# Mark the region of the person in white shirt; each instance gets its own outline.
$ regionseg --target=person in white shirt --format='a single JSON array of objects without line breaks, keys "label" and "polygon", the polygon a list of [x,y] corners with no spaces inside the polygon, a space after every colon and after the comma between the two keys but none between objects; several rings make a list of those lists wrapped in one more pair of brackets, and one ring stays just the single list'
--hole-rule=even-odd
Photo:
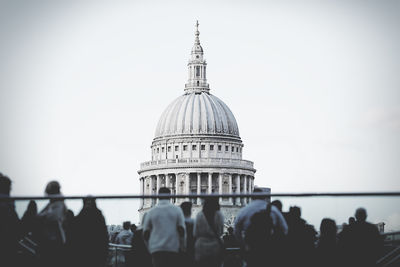
[{"label": "person in white shirt", "polygon": [[159,203],[148,212],[144,220],[143,227],[144,238],[148,243],[148,249],[152,257],[153,265],[155,267],[163,267],[176,266],[180,264],[179,252],[185,250],[185,219],[182,210],[178,207],[170,203],[170,189],[163,187],[160,188],[158,193],[166,195],[165,197],[160,197]]}]

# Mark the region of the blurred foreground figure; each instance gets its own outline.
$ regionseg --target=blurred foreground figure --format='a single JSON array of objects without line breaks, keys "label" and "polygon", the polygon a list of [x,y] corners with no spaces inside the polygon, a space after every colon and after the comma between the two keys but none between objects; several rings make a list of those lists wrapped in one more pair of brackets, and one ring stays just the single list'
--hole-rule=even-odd
[{"label": "blurred foreground figure", "polygon": [[115,244],[130,245],[132,244],[133,232],[129,229],[131,228],[131,224],[130,221],[126,221],[124,222],[123,223],[123,230],[119,233],[115,239]]},{"label": "blurred foreground figure", "polygon": [[186,201],[180,204],[180,206],[183,212],[185,218],[186,236],[186,253],[184,253],[183,266],[193,266],[194,264],[194,238],[193,234],[194,226],[194,221],[191,217],[192,202]]},{"label": "blurred foreground figure", "polygon": [[376,266],[376,262],[381,254],[383,246],[383,241],[376,226],[366,221],[367,213],[364,208],[358,208],[355,214],[356,222],[355,222],[348,226],[346,232],[340,235],[339,246],[342,251],[343,266],[358,266],[367,267]]},{"label": "blurred foreground figure", "polygon": [[4,200],[0,200],[0,266],[18,266],[16,262],[17,251],[17,247],[19,234],[19,226],[20,222],[18,217],[15,211],[15,206],[13,201],[6,200],[10,196],[11,186],[11,180],[6,176],[0,173],[0,196],[6,199]]},{"label": "blurred foreground figure", "polygon": [[[282,214],[276,206],[267,203],[265,197],[254,195],[251,202],[245,207],[240,210],[235,222],[235,228],[234,230],[235,236],[240,246],[248,267],[275,266],[283,266],[284,264],[285,257],[283,257],[283,247],[288,230],[288,226]],[[262,190],[255,188],[253,193],[262,193]]]},{"label": "blurred foreground figure", "polygon": [[82,267],[104,267],[106,263],[108,252],[108,234],[104,217],[101,212],[97,207],[95,199],[91,198],[85,198],[83,201],[83,207],[79,214],[75,218],[72,223],[71,230],[71,240],[68,242],[71,253],[72,262],[71,266]]},{"label": "blurred foreground figure", "polygon": [[134,233],[133,239],[132,242],[132,259],[134,259],[130,262],[134,264],[128,266],[131,267],[152,267],[152,259],[150,254],[146,246],[143,236],[143,223],[147,214],[145,214],[147,213],[143,214],[142,220],[140,225]]},{"label": "blurred foreground figure", "polygon": [[148,249],[151,254],[154,267],[169,267],[178,266],[181,260],[178,253],[185,250],[184,238],[185,234],[185,224],[183,212],[180,208],[170,203],[169,194],[170,196],[170,189],[163,187],[160,188],[158,193],[166,195],[165,197],[160,197],[158,204],[148,211],[144,220],[143,230],[144,232],[144,238],[148,243]]},{"label": "blurred foreground figure", "polygon": [[[65,265],[65,250],[66,236],[64,227],[63,227],[67,212],[67,209],[63,199],[50,199],[48,205],[37,215],[38,221],[38,230],[37,237],[39,248],[40,261],[42,266],[48,267],[61,266]],[[61,197],[62,195],[60,191],[60,184],[56,181],[50,181],[46,187],[45,192],[46,195],[52,197]]]},{"label": "blurred foreground figure", "polygon": [[289,229],[287,242],[288,252],[288,262],[289,266],[313,266],[315,263],[315,243],[317,239],[316,236],[317,233],[312,225],[309,225],[301,216],[301,211],[300,207],[294,206],[295,207],[290,207],[289,212],[287,215],[287,221]]},{"label": "blurred foreground figure", "polygon": [[195,253],[195,261],[199,267],[217,267],[221,266],[224,247],[221,238],[223,233],[224,221],[223,214],[219,211],[220,207],[218,202],[218,198],[206,198],[204,202],[203,209],[196,216],[194,227],[194,233],[195,243],[194,247]]},{"label": "blurred foreground figure", "polygon": [[316,266],[333,267],[339,267],[339,256],[337,244],[337,229],[336,222],[331,219],[325,218],[321,221],[320,230],[320,236],[317,245],[316,252],[317,256],[316,259],[317,263]]}]

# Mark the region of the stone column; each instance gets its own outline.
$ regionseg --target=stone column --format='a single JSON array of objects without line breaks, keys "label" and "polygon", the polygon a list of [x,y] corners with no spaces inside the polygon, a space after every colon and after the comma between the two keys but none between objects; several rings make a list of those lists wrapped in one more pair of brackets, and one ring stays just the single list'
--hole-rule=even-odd
[{"label": "stone column", "polygon": [[[158,194],[158,192],[161,186],[161,174],[159,174],[155,176],[156,180],[156,190],[155,194]],[[156,202],[157,204],[159,200],[159,199],[157,197]]]},{"label": "stone column", "polygon": [[[222,181],[223,175],[224,174],[220,173],[218,175],[218,181],[219,185],[218,192],[220,194],[222,194],[223,190],[222,192]],[[219,199],[219,203],[222,203],[223,202],[223,198],[220,197]]]},{"label": "stone column", "polygon": [[[140,195],[143,195],[144,193],[143,188],[144,190],[143,183],[143,179],[141,176],[139,181],[140,187]],[[143,200],[144,200],[142,197],[140,204],[140,208],[143,208]]]},{"label": "stone column", "polygon": [[[151,176],[150,177],[150,195],[154,195],[154,182],[155,182],[153,178],[155,177]],[[150,202],[152,207],[155,203],[155,199],[151,198],[151,201]]]},{"label": "stone column", "polygon": [[[239,194],[240,194],[240,176],[238,173],[236,176],[236,193]],[[236,200],[236,205],[240,205],[241,204],[241,200],[240,197],[237,197]]]},{"label": "stone column", "polygon": [[170,188],[170,178],[169,174],[165,174],[165,187]]},{"label": "stone column", "polygon": [[[197,173],[197,193],[198,195],[201,194],[201,173]],[[197,204],[200,205],[201,205],[201,199],[199,196],[197,199]]]},{"label": "stone column", "polygon": [[[186,184],[185,188],[186,194],[191,194],[190,185],[190,173],[187,173],[185,176],[185,186]],[[188,201],[191,199],[187,198],[186,197],[186,201]]]},{"label": "stone column", "polygon": [[158,194],[158,192],[161,186],[161,174],[160,174],[156,176],[157,181],[156,186],[156,194]]},{"label": "stone column", "polygon": [[212,192],[212,173],[208,173],[208,194],[211,194]]},{"label": "stone column", "polygon": [[[244,175],[243,180],[243,193],[246,194],[247,192],[247,175]],[[247,197],[245,197],[243,198],[244,202],[244,205],[248,204],[247,203]]]},{"label": "stone column", "polygon": [[[178,187],[179,189],[178,184],[178,173],[176,173],[175,176],[176,176],[175,183],[175,193],[176,195],[180,193],[179,192]],[[176,199],[175,197],[175,203],[179,202],[178,201],[177,197]]]},{"label": "stone column", "polygon": [[[232,194],[233,190],[232,192],[232,174],[229,174],[229,194]],[[229,199],[229,204],[231,205],[233,204],[233,200],[231,196]]]}]

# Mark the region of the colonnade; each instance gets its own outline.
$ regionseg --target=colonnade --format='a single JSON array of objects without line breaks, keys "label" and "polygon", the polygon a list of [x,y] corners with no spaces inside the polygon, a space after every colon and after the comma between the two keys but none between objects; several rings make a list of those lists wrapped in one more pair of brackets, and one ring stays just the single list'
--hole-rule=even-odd
[{"label": "colonnade", "polygon": [[[172,195],[179,194],[216,194],[249,193],[253,192],[254,186],[254,176],[235,173],[213,172],[206,173],[202,172],[191,172],[189,173],[183,172],[181,173],[170,173],[150,175],[140,177],[140,191],[141,195],[153,195],[158,193],[159,188],[166,187],[170,189]],[[241,198],[221,198],[220,203],[224,205],[231,205],[242,206],[247,204],[250,199],[246,197]],[[141,208],[147,208],[153,206],[158,201],[155,199],[144,199],[141,204]],[[201,205],[201,198],[173,199],[174,204],[189,200],[193,202],[193,204]]]}]

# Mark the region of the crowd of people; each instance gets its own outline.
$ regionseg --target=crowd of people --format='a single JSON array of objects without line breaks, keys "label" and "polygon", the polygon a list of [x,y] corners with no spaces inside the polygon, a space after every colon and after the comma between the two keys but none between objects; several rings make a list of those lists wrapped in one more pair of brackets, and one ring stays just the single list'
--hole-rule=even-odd
[{"label": "crowd of people", "polygon": [[[319,233],[303,219],[300,207],[290,207],[288,212],[282,212],[282,204],[278,199],[269,204],[256,187],[251,202],[240,210],[233,226],[228,228],[224,235],[224,217],[220,210],[219,199],[213,196],[205,198],[201,210],[192,218],[192,202],[184,202],[178,207],[170,202],[171,193],[170,189],[163,187],[159,189],[160,198],[155,206],[145,213],[139,226],[125,222],[122,231],[109,236],[104,217],[97,207],[95,199],[90,197],[83,200],[83,208],[76,217],[66,206],[61,196],[60,185],[57,181],[50,181],[45,190],[46,195],[50,197],[48,204],[39,212],[35,201],[30,201],[26,211],[20,220],[16,213],[13,201],[7,201],[11,190],[11,180],[0,173],[0,259],[4,266],[37,266],[46,267],[55,266],[106,267],[109,243],[128,245],[132,247],[125,255],[125,266],[154,267],[190,266],[203,267],[249,267],[322,266],[326,267],[343,266],[374,266],[382,251],[383,241],[376,226],[366,221],[367,213],[364,208],[356,209],[355,218],[349,219],[349,223],[339,234],[335,220],[327,218],[322,219]],[[21,246],[32,252],[30,256],[21,254]],[[34,246],[23,240],[33,240]]]}]

